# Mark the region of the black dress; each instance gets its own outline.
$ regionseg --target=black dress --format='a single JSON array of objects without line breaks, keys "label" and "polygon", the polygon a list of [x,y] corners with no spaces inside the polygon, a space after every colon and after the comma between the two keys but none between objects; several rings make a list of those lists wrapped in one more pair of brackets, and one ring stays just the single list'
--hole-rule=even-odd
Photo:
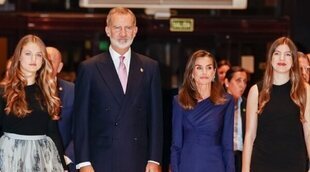
[{"label": "black dress", "polygon": [[291,83],[290,81],[285,84],[277,86],[278,85],[273,85],[270,97],[270,100],[265,107],[263,113],[258,118],[257,134],[254,143],[251,161],[251,172],[303,172],[307,171],[307,154],[303,131],[302,123],[300,120],[300,111],[298,106],[294,103],[290,97]]},{"label": "black dress", "polygon": [[[67,169],[63,155],[63,148],[60,135],[59,133],[57,121],[51,119],[47,111],[45,106],[40,105],[39,99],[43,98],[38,85],[34,84],[25,87],[26,100],[29,108],[33,111],[25,117],[18,117],[12,114],[6,115],[4,109],[7,102],[2,98],[3,94],[3,88],[0,88],[0,155],[0,171],[33,171],[31,172],[40,171],[64,171],[61,168]],[[19,149],[23,150],[21,155]],[[55,143],[50,145],[50,141]],[[53,166],[50,170],[48,166]],[[8,158],[6,158],[11,156],[15,158]],[[14,163],[17,161],[23,163]],[[12,145],[9,143],[15,143]],[[55,154],[56,158],[53,158]]]}]

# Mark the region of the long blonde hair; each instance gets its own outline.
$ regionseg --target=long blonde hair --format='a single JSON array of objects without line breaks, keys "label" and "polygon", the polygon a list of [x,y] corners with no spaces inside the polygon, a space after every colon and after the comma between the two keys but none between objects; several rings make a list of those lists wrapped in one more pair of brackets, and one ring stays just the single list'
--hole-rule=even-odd
[{"label": "long blonde hair", "polygon": [[290,81],[292,85],[291,91],[290,92],[290,96],[293,101],[300,109],[300,118],[303,122],[304,118],[304,116],[306,101],[306,93],[305,84],[302,78],[299,66],[298,56],[297,53],[297,49],[295,45],[292,40],[287,37],[281,37],[274,41],[269,49],[267,56],[266,68],[264,76],[262,88],[259,95],[258,106],[258,114],[261,114],[264,109],[265,105],[269,102],[270,98],[270,94],[272,90],[273,80],[273,68],[271,63],[273,54],[278,46],[283,44],[288,46],[292,54],[292,59],[293,63],[291,68],[290,71]]},{"label": "long blonde hair", "polygon": [[[207,51],[203,50],[199,50],[195,52],[194,52],[188,61],[186,67],[182,86],[179,92],[179,101],[181,105],[184,109],[193,109],[196,105],[197,103],[199,98],[201,97],[197,89],[195,82],[192,78],[192,74],[194,69],[195,63],[197,58],[206,57],[212,59],[213,63],[214,69],[217,69],[217,64],[213,55]],[[215,104],[223,104],[226,100],[224,96],[225,91],[224,91],[223,87],[218,78],[217,74],[215,74],[215,76],[214,80],[211,84],[211,91],[210,100]]]},{"label": "long blonde hair", "polygon": [[13,55],[11,59],[11,65],[8,71],[7,82],[4,87],[4,94],[3,96],[7,103],[5,109],[6,114],[10,114],[14,115],[18,117],[24,117],[28,115],[32,110],[28,106],[28,102],[26,101],[25,88],[27,85],[27,81],[25,78],[23,73],[20,68],[20,58],[22,50],[25,45],[29,43],[34,43],[40,48],[43,55],[43,60],[41,68],[37,71],[35,81],[39,87],[42,95],[43,95],[43,99],[40,103],[47,108],[47,110],[52,119],[56,120],[59,119],[60,107],[60,100],[57,96],[57,89],[56,82],[54,78],[52,78],[52,68],[51,64],[48,59],[45,45],[43,41],[38,37],[34,35],[26,35],[19,41],[16,47]]}]

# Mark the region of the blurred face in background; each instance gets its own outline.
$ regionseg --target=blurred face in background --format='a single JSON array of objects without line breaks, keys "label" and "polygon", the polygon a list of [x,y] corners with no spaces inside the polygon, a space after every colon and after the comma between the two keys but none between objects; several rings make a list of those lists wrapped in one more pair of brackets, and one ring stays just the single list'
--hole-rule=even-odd
[{"label": "blurred face in background", "polygon": [[230,68],[231,67],[227,65],[223,65],[219,67],[217,71],[219,78],[220,81],[223,85],[225,77],[226,73]]},{"label": "blurred face in background", "polygon": [[225,86],[227,90],[227,92],[233,96],[235,100],[239,99],[243,94],[246,88],[247,84],[247,73],[244,71],[238,71],[234,73],[232,78],[229,81],[226,77],[225,82]]},{"label": "blurred face in background", "polygon": [[310,68],[309,59],[308,61],[307,56],[299,56],[299,58],[298,58],[301,71],[303,77],[306,82],[309,83],[309,78]]},{"label": "blurred face in background", "polygon": [[53,69],[52,76],[55,77],[56,77],[59,72],[60,72],[63,67],[62,58],[61,53],[56,48],[52,47],[46,47],[46,49],[48,54],[48,58],[50,61]]}]

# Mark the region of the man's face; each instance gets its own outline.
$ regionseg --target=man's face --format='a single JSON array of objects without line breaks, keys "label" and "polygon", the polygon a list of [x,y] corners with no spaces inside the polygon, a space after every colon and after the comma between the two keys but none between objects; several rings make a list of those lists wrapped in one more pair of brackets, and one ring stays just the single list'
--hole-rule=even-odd
[{"label": "man's face", "polygon": [[57,73],[60,72],[60,71],[62,67],[62,65],[60,69],[61,62],[62,64],[61,60],[61,56],[60,52],[57,52],[59,51],[52,48],[47,48],[48,58],[50,60],[53,70],[53,74],[52,72],[53,77],[56,77]]},{"label": "man's face", "polygon": [[137,28],[134,24],[134,20],[132,16],[128,14],[115,14],[111,16],[111,20],[110,25],[106,27],[106,31],[107,35],[110,39],[112,48],[118,52],[125,52],[128,50],[132,43],[137,32]]}]

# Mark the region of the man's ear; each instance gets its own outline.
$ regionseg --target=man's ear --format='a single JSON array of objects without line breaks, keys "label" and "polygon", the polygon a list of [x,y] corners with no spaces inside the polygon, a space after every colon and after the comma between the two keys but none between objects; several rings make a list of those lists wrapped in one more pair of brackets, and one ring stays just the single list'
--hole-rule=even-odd
[{"label": "man's ear", "polygon": [[138,27],[136,26],[135,25],[134,31],[134,35],[136,35],[138,31]]},{"label": "man's ear", "polygon": [[58,67],[57,72],[57,73],[61,73],[59,72],[61,71],[63,67],[63,63],[61,62]]},{"label": "man's ear", "polygon": [[108,27],[106,25],[105,30],[106,34],[109,38],[110,36],[110,31]]}]

